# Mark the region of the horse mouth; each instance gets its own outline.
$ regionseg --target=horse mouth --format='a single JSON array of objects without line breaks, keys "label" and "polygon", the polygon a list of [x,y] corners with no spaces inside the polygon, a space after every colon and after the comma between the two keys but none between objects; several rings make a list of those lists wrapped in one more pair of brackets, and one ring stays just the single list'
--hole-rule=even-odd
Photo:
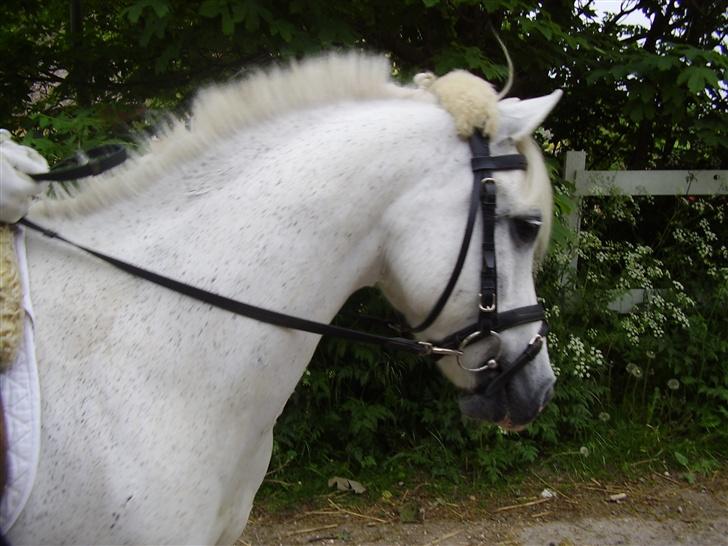
[{"label": "horse mouth", "polygon": [[539,416],[553,395],[553,384],[549,383],[541,389],[525,398],[510,394],[511,389],[507,387],[493,396],[487,397],[479,393],[464,393],[459,396],[459,405],[462,415],[477,420],[491,422],[506,430],[517,432],[522,430]]},{"label": "horse mouth", "polygon": [[[519,432],[524,430],[528,425],[528,423],[518,424],[514,424],[511,420],[510,415],[506,415],[504,419],[496,423],[499,427],[507,431],[512,432]],[[537,411],[536,416],[538,416],[543,410],[545,406],[540,406]]]}]

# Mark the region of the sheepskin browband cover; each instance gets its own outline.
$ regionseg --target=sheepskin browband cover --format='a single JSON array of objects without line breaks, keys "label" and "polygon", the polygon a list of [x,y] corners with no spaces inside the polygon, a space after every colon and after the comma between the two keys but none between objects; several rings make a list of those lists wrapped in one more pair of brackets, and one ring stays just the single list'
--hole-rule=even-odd
[{"label": "sheepskin browband cover", "polygon": [[441,106],[453,117],[458,134],[463,138],[469,138],[477,130],[490,137],[494,137],[499,125],[499,112],[497,106],[499,97],[494,88],[490,83],[464,70],[455,70],[439,78],[430,73],[418,74],[414,80],[419,87],[428,90],[436,96]]}]

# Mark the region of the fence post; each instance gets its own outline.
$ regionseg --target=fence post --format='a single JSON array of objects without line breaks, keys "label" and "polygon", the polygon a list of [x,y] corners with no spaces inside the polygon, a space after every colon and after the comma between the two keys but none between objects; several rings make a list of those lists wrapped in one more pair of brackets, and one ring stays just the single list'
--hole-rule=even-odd
[{"label": "fence post", "polygon": [[577,187],[577,172],[585,171],[586,161],[586,152],[582,151],[567,151],[564,166],[564,179],[574,184],[575,188],[576,204],[575,208],[570,213],[568,219],[568,223],[571,228],[578,232],[579,228],[580,210],[581,188]]},{"label": "fence post", "polygon": [[[577,181],[577,172],[584,171],[586,164],[586,151],[567,151],[564,166],[564,180],[574,183],[575,189],[575,206],[569,214],[567,221],[569,226],[574,232],[578,234],[580,227],[580,218],[581,196],[580,188],[576,187]],[[574,275],[576,274],[578,258],[576,253],[571,261],[570,267]]]}]

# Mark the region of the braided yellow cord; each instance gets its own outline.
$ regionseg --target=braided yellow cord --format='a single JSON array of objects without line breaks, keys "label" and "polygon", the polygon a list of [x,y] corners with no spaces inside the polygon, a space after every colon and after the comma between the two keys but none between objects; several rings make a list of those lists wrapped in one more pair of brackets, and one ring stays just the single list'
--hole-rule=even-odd
[{"label": "braided yellow cord", "polygon": [[0,372],[7,370],[14,362],[21,340],[23,332],[23,319],[24,313],[22,305],[22,290],[14,246],[12,227],[6,224],[0,224]]}]

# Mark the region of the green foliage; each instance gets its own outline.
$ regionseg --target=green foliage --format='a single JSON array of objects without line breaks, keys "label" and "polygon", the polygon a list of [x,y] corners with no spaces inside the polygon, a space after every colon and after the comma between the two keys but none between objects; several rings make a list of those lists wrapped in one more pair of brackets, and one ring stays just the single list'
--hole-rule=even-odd
[{"label": "green foliage", "polygon": [[528,98],[561,86],[566,95],[548,123],[559,153],[564,148],[590,150],[596,167],[670,167],[688,164],[694,168],[726,166],[726,50],[722,32],[728,19],[725,0],[705,2],[625,2],[624,13],[640,11],[653,23],[647,28],[622,25],[619,14],[597,19],[593,1],[540,3],[526,0],[362,2],[336,3],[313,0],[205,0],[196,4],[179,0],[126,0],[118,4],[92,0],[70,2],[72,17],[69,22],[69,2],[54,0],[41,4],[11,0],[0,5],[4,25],[0,37],[4,54],[0,71],[0,125],[19,135],[39,129],[28,115],[38,113],[54,117],[75,104],[113,109],[118,119],[109,128],[115,135],[145,118],[147,109],[184,107],[193,90],[209,81],[225,79],[251,67],[330,48],[360,48],[388,53],[399,76],[407,79],[418,70],[467,68],[497,83],[507,80],[505,59],[489,28],[498,30],[515,63],[514,95]]},{"label": "green foliage", "polygon": [[56,115],[52,115],[38,112],[30,116],[29,120],[37,128],[34,132],[25,134],[21,142],[39,151],[52,164],[71,155],[77,151],[120,140],[119,138],[110,138],[110,119],[115,119],[114,113],[91,107],[67,108]]},{"label": "green foliage", "polygon": [[[591,412],[599,411],[608,420],[611,413],[648,426],[666,428],[675,437],[698,436],[724,445],[728,437],[727,405],[728,397],[728,344],[721,332],[727,331],[728,253],[724,242],[728,239],[725,217],[728,212],[728,201],[722,196],[699,198],[630,198],[614,196],[590,200],[585,206],[581,232],[576,245],[557,245],[545,265],[540,293],[550,305],[550,317],[556,335],[549,338],[552,359],[560,371],[559,392],[562,397],[580,388],[583,396],[594,377],[599,388],[592,391]],[[609,304],[631,288],[648,287],[647,299],[625,315],[611,310]],[[580,261],[577,275],[569,266],[576,253]],[[580,379],[576,385],[570,384],[570,375]]]}]

